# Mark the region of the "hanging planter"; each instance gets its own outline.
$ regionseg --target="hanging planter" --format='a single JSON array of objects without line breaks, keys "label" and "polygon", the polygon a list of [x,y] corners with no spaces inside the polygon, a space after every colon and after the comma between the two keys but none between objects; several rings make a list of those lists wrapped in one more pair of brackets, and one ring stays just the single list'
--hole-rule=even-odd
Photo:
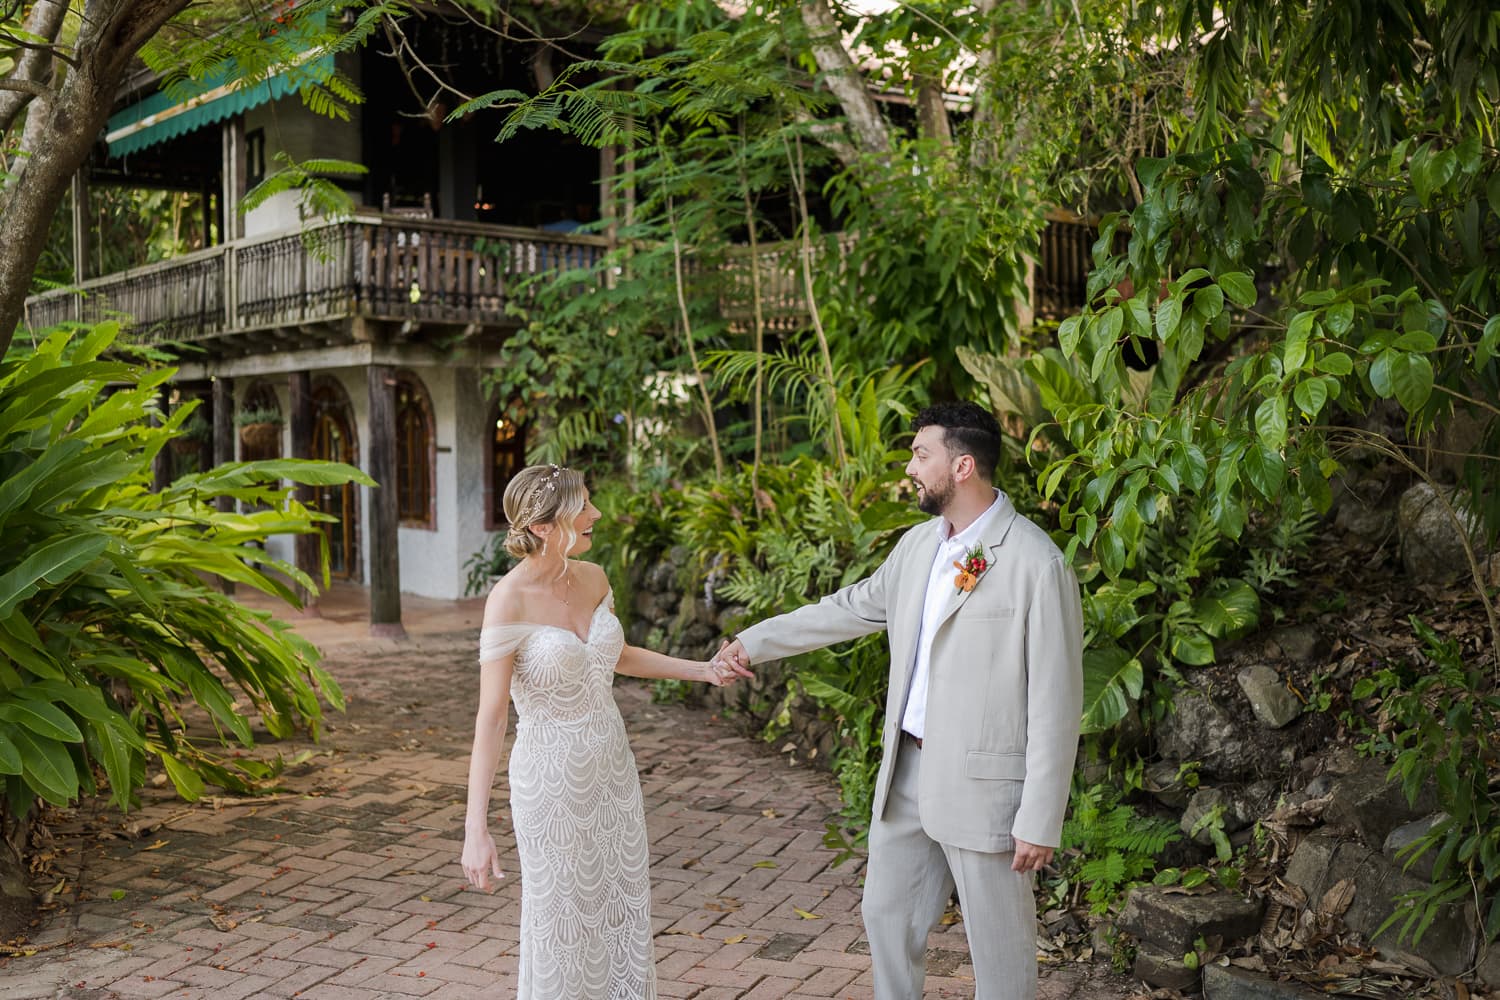
[{"label": "hanging planter", "polygon": [[280,446],[282,421],[281,414],[275,410],[244,410],[236,416],[241,443],[245,448],[262,454],[276,450]]},{"label": "hanging planter", "polygon": [[194,456],[200,454],[205,444],[209,440],[211,429],[200,414],[194,413],[180,426],[178,435],[171,440],[170,445],[174,452],[183,456]]},{"label": "hanging planter", "polygon": [[243,424],[240,428],[240,438],[242,443],[246,448],[263,451],[273,448],[280,443],[281,429],[279,424],[267,422]]}]

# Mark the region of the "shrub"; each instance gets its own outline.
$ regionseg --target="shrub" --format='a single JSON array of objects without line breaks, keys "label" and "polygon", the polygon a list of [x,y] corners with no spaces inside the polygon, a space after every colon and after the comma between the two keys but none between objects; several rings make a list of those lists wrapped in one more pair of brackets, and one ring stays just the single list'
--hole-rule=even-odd
[{"label": "shrub", "polygon": [[[32,349],[12,352],[0,365],[0,529],[6,541],[0,562],[0,774],[6,792],[0,815],[14,838],[38,796],[59,806],[97,790],[97,767],[117,807],[130,808],[151,761],[163,768],[181,796],[194,800],[207,781],[236,791],[255,787],[270,771],[253,761],[231,763],[202,748],[190,728],[188,708],[206,711],[218,744],[254,745],[249,708],[271,735],[284,738],[300,726],[317,736],[324,701],[342,709],[339,686],[317,665],[318,652],[270,615],[239,606],[211,583],[215,576],[297,603],[292,585],[314,588],[314,579],[256,547],[275,534],[312,534],[321,540],[318,522],[330,519],[297,503],[292,484],[374,483],[349,465],[292,460],[230,464],[179,478],[158,494],[150,490],[153,457],[181,433],[192,409],[185,406],[152,427],[158,392],[174,371],[103,358],[119,331],[109,322],[81,333],[53,332]],[[247,513],[217,511],[213,501],[222,495],[263,508]],[[328,582],[328,552],[322,544],[322,580]]]}]

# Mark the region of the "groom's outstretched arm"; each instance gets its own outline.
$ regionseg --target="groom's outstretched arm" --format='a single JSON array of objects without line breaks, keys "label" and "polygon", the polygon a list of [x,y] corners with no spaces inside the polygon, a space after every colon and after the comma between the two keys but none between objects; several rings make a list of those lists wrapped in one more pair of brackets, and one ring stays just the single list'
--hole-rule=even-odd
[{"label": "groom's outstretched arm", "polygon": [[795,655],[882,630],[887,626],[889,601],[894,593],[893,576],[904,539],[872,575],[802,608],[763,621],[742,631],[719,655],[734,660],[741,666]]}]

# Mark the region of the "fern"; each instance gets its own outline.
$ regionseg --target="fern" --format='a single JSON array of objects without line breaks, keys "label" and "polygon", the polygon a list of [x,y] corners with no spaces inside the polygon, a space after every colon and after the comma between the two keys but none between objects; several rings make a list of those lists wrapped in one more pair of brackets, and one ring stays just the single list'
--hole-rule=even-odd
[{"label": "fern", "polygon": [[1162,817],[1142,816],[1130,805],[1122,801],[1118,790],[1113,786],[1101,784],[1085,788],[1074,787],[1071,812],[1065,821],[1062,840],[1068,877],[1086,885],[1084,894],[1095,914],[1103,914],[1118,903],[1132,886],[1146,879],[1156,869],[1156,861],[1166,847],[1181,838],[1176,824]]}]

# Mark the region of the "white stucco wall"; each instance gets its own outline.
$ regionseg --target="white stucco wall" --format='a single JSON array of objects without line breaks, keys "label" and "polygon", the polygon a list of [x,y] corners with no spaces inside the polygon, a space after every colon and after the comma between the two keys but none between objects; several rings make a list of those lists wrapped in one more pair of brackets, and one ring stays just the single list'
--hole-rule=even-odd
[{"label": "white stucco wall", "polygon": [[[279,169],[276,153],[284,152],[297,161],[316,157],[362,162],[362,150],[360,130],[362,108],[358,104],[349,107],[349,120],[320,116],[311,111],[296,94],[250,109],[243,115],[246,135],[258,129],[264,133],[264,166],[267,175]],[[245,215],[245,238],[301,228],[303,221],[299,207],[302,198],[295,190],[278,194]],[[338,63],[341,73],[359,84],[359,66],[357,58],[341,55]],[[360,183],[357,177],[349,181],[357,187]]]}]

